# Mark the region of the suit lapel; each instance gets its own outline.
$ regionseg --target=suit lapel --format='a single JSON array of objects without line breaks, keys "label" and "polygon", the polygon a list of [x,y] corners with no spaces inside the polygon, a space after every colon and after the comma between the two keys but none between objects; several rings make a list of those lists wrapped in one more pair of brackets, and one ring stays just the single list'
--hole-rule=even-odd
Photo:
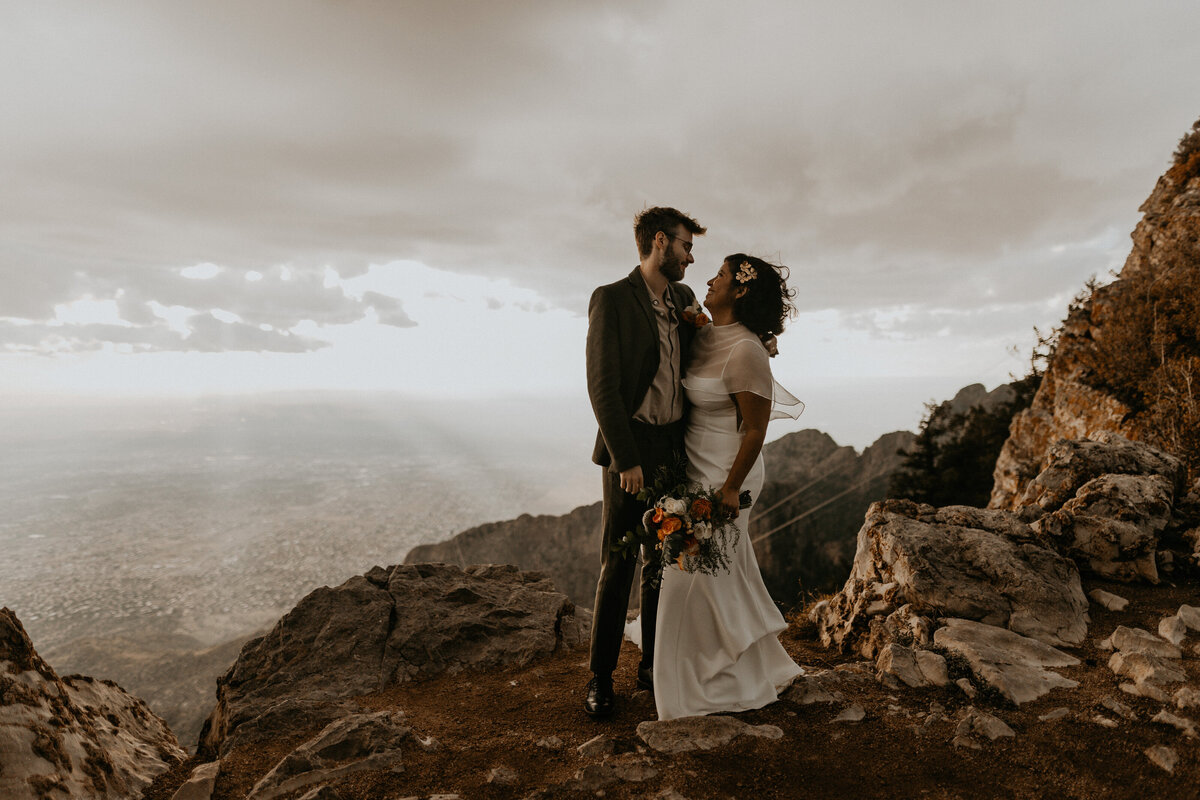
[{"label": "suit lapel", "polygon": [[647,333],[655,342],[658,336],[657,329],[657,324],[647,288],[638,268],[635,268],[628,277],[629,284],[636,303],[641,310],[647,325]]}]

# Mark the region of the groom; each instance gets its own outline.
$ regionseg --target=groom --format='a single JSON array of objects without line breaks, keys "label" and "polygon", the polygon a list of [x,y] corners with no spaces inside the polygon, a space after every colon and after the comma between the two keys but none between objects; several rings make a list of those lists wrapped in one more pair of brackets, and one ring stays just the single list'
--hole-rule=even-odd
[{"label": "groom", "polygon": [[[682,451],[684,400],[680,384],[694,328],[682,320],[681,312],[696,301],[692,290],[679,282],[692,259],[692,238],[707,231],[693,219],[674,208],[652,207],[636,216],[634,230],[641,263],[627,277],[596,289],[590,300],[586,356],[588,393],[600,428],[592,460],[604,468],[602,520],[603,548],[593,616],[590,666],[593,673],[584,707],[593,718],[611,715],[615,706],[612,674],[617,664],[637,557],[612,552],[613,545],[638,526],[647,506],[635,496],[651,481],[658,466],[671,463]],[[658,589],[649,585],[648,571],[643,571],[641,589],[642,659],[638,669],[638,686],[653,689],[652,669]],[[653,549],[643,548],[643,563],[653,557]]]}]

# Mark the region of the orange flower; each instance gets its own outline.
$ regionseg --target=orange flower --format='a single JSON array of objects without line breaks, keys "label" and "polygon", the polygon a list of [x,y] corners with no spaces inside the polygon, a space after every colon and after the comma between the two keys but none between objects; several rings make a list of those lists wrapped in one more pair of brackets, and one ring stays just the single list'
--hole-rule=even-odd
[{"label": "orange flower", "polygon": [[705,314],[701,313],[697,314],[693,322],[696,327],[702,327],[710,322],[709,318]]},{"label": "orange flower", "polygon": [[652,522],[656,524],[661,524],[665,515],[662,508],[655,508],[653,517],[652,518]]},{"label": "orange flower", "polygon": [[702,520],[710,518],[712,510],[711,502],[707,498],[699,497],[692,502],[690,511],[693,518]]},{"label": "orange flower", "polygon": [[662,523],[660,530],[660,535],[665,532],[668,535],[678,530],[682,527],[682,522],[678,517],[672,516],[668,516]]}]

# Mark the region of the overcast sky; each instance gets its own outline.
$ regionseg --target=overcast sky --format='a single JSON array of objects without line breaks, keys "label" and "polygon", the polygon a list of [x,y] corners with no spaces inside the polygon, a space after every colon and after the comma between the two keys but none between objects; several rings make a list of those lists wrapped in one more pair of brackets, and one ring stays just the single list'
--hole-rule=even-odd
[{"label": "overcast sky", "polygon": [[860,446],[886,430],[916,425],[923,402],[975,381],[993,386],[1023,369],[1035,326],[1054,324],[1087,277],[1121,267],[1142,202],[1200,111],[1200,4],[1193,2],[591,2],[50,2],[0,5],[0,400],[16,404],[45,398],[337,389],[484,397],[500,393],[581,397],[588,294],[636,265],[632,216],[646,205],[675,205],[709,226],[685,280],[700,292],[726,253],[743,250],[789,265],[801,312],[780,342],[775,374],[810,406],[802,422]]}]

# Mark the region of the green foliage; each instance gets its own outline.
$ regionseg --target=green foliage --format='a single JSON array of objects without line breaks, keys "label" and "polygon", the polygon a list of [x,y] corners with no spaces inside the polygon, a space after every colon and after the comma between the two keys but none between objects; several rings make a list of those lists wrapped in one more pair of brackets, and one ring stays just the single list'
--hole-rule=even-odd
[{"label": "green foliage", "polygon": [[[900,469],[893,473],[888,485],[888,498],[903,498],[936,506],[957,505],[986,506],[990,498],[995,462],[1008,436],[1009,426],[1014,415],[1029,406],[1041,381],[1041,373],[1036,364],[1029,375],[1010,384],[1016,392],[1013,400],[990,409],[976,406],[963,413],[954,412],[948,403],[937,405],[929,403],[917,436]],[[1039,343],[1051,348],[1053,339],[1039,335]]]},{"label": "green foliage", "polygon": [[1183,457],[1192,476],[1200,472],[1200,243],[1200,220],[1193,218],[1176,223],[1175,236],[1165,237],[1155,249],[1159,269],[1132,274],[1096,291],[1090,302],[1092,319],[1102,324],[1102,335],[1080,354],[1080,361],[1088,369],[1087,382],[1114,395],[1132,410],[1133,421],[1149,442]]},{"label": "green foliage", "polygon": [[1174,167],[1179,170],[1177,177],[1185,178],[1191,175],[1200,155],[1200,120],[1197,120],[1192,126],[1191,130],[1182,137],[1174,153]]}]

